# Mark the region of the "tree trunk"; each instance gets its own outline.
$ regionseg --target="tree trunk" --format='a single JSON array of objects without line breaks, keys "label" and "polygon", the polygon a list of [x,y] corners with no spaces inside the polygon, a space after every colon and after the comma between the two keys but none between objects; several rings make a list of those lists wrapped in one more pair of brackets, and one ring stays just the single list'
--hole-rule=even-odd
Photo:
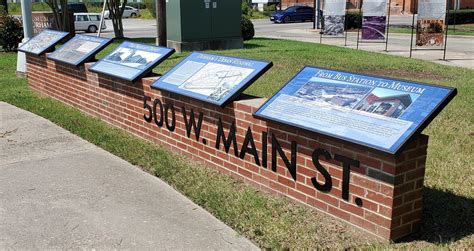
[{"label": "tree trunk", "polygon": [[158,30],[158,45],[161,46],[166,47],[167,45],[167,39],[166,18],[166,5],[165,0],[157,0],[157,18],[158,24],[157,22]]},{"label": "tree trunk", "polygon": [[127,1],[128,0],[124,0],[122,4],[120,6],[120,0],[109,0],[109,2],[107,2],[107,4],[109,11],[109,18],[111,19],[114,30],[115,38],[124,38],[123,27],[122,17],[124,12]]}]

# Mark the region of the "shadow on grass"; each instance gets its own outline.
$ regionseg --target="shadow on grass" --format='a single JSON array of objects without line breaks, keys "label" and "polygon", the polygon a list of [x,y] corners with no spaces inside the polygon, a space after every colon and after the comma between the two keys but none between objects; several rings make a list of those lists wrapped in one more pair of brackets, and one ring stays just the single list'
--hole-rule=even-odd
[{"label": "shadow on grass", "polygon": [[452,193],[436,189],[424,187],[424,201],[423,222],[418,232],[417,232],[397,242],[424,241],[437,244],[445,244],[456,241],[474,233],[474,199],[459,196]]}]

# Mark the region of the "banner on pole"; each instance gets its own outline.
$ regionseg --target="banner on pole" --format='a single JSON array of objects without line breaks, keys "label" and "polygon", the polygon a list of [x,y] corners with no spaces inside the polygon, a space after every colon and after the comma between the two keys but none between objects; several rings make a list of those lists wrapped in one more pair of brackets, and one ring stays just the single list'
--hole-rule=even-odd
[{"label": "banner on pole", "polygon": [[362,25],[362,40],[385,40],[386,36],[387,18],[387,0],[367,0],[363,2],[362,9],[363,14]]},{"label": "banner on pole", "polygon": [[419,0],[418,5],[417,34],[416,32],[416,46],[443,46],[444,42],[446,7],[446,0]]},{"label": "banner on pole", "polygon": [[324,23],[323,34],[330,36],[343,36],[345,29],[345,20],[346,0],[326,0],[323,12],[324,14]]}]

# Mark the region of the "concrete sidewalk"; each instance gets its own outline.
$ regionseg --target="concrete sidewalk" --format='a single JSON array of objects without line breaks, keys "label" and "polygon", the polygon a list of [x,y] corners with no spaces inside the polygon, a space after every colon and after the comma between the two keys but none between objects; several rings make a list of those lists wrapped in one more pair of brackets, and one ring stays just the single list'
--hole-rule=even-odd
[{"label": "concrete sidewalk", "polygon": [[227,250],[231,249],[256,250],[257,247],[159,179],[142,171],[138,168],[66,131],[47,120],[0,101],[0,249],[89,249],[93,248],[106,249],[158,249]]}]

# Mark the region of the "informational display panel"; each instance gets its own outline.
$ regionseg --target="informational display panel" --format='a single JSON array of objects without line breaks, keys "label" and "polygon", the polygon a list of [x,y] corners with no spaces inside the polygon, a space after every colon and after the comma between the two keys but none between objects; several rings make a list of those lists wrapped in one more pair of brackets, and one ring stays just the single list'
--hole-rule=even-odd
[{"label": "informational display panel", "polygon": [[68,35],[70,33],[58,31],[46,29],[41,32],[29,40],[17,49],[20,51],[37,55],[40,55],[53,49],[55,45]]},{"label": "informational display panel", "polygon": [[83,35],[76,35],[66,43],[54,52],[47,57],[53,60],[58,61],[77,66],[90,59],[94,57],[96,53],[97,53],[111,42],[112,40],[108,38],[104,38],[100,37]]},{"label": "informational display panel", "polygon": [[151,87],[153,88],[165,90],[176,93],[223,107],[234,99],[245,89],[272,66],[271,62],[246,59],[194,52],[166,74],[155,82]]},{"label": "informational display panel", "polygon": [[414,135],[420,132],[441,110],[456,94],[456,89],[371,76],[312,67],[305,67],[291,80],[261,107],[257,111],[255,116],[265,119],[286,124],[327,135],[394,154]]},{"label": "informational display panel", "polygon": [[362,15],[363,13],[362,21],[362,40],[385,40],[386,36],[387,18],[387,0],[364,0],[362,6]]},{"label": "informational display panel", "polygon": [[125,41],[117,48],[103,58],[91,66],[90,70],[94,72],[105,74],[129,81],[133,81],[151,72],[153,68],[174,53],[174,49],[129,42]]},{"label": "informational display panel", "polygon": [[324,6],[323,12],[324,20],[323,34],[329,36],[343,36],[345,29],[345,18],[346,4],[346,0],[326,0]]},{"label": "informational display panel", "polygon": [[446,0],[418,0],[418,9],[416,41],[416,46],[443,46],[444,44],[445,29],[446,7]]}]

